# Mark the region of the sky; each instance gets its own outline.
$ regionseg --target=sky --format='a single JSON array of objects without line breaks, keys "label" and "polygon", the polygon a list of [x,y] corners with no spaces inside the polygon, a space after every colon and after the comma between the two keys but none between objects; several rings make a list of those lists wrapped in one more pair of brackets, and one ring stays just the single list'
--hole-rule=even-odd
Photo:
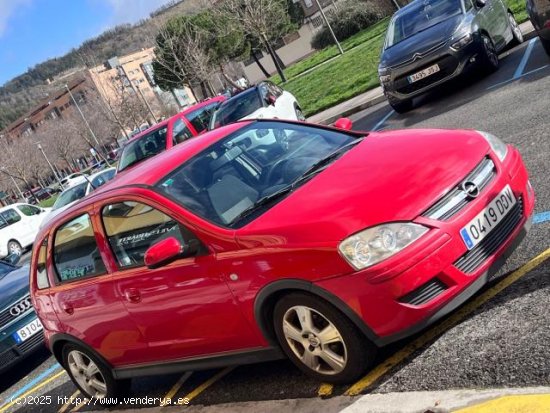
[{"label": "sky", "polygon": [[53,57],[62,56],[71,49],[77,47],[84,41],[101,33],[107,29],[122,23],[134,23],[147,16],[152,11],[164,4],[168,0],[0,0],[0,85],[20,74],[36,64]]}]

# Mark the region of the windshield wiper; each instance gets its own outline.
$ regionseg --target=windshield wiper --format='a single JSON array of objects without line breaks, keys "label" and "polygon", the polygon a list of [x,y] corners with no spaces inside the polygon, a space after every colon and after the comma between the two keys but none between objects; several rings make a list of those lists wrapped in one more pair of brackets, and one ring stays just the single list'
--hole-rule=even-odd
[{"label": "windshield wiper", "polygon": [[326,167],[354,146],[360,143],[365,138],[359,138],[339,148],[314,164],[309,168],[295,181],[291,184],[272,194],[261,198],[254,204],[247,208],[231,221],[231,224],[238,222],[248,216],[268,205],[274,201],[290,193],[307,180]]}]

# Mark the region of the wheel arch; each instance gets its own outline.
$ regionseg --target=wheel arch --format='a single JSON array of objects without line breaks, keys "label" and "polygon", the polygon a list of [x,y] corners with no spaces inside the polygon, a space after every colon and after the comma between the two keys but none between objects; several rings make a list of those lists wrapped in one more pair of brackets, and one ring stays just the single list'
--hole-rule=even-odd
[{"label": "wheel arch", "polygon": [[64,367],[63,359],[62,354],[64,346],[68,344],[73,344],[81,347],[92,354],[96,357],[107,367],[113,372],[113,366],[101,355],[91,347],[84,342],[70,335],[62,333],[58,333],[50,338],[50,350],[59,364]]},{"label": "wheel arch", "polygon": [[346,303],[331,293],[307,281],[295,279],[288,279],[273,282],[264,287],[256,297],[254,304],[254,316],[260,330],[265,339],[272,345],[279,347],[275,334],[272,321],[274,307],[278,300],[284,296],[294,292],[302,292],[319,298],[332,305],[344,314],[363,334],[368,340],[375,344],[379,341],[379,337],[365,323],[356,312],[351,309]]}]

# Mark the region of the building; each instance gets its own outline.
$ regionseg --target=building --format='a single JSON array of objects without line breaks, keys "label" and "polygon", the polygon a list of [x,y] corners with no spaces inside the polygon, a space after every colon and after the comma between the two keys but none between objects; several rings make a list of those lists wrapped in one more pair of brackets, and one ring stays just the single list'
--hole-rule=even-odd
[{"label": "building", "polygon": [[161,116],[158,103],[161,102],[168,105],[176,103],[179,108],[191,105],[196,102],[192,91],[187,88],[173,93],[163,91],[155,84],[152,63],[154,59],[154,48],[149,48],[121,57],[113,57],[103,64],[89,70],[90,76],[102,98],[108,103],[118,102],[125,91],[136,93],[150,106],[157,118]]},{"label": "building", "polygon": [[13,138],[23,136],[29,136],[38,129],[47,120],[61,118],[67,110],[71,110],[74,103],[67,89],[69,89],[78,104],[86,104],[87,96],[90,91],[90,81],[83,73],[79,73],[70,80],[67,80],[66,88],[61,86],[46,99],[41,102],[24,115],[13,122],[4,129],[0,134]]}]

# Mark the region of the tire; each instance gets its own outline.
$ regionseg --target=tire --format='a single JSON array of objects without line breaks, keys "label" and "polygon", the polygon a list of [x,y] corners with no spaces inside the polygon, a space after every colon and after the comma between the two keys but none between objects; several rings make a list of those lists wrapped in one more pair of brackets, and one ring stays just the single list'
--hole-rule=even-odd
[{"label": "tire", "polygon": [[482,49],[480,62],[481,64],[482,71],[488,74],[493,73],[497,71],[499,67],[499,61],[497,52],[493,42],[491,38],[485,34],[482,34],[481,37]]},{"label": "tire", "polygon": [[523,43],[524,39],[521,29],[519,26],[512,13],[508,12],[508,17],[510,24],[511,30],[512,28],[513,39],[510,45],[512,47],[520,44]]},{"label": "tire", "polygon": [[20,257],[23,253],[23,249],[21,245],[18,241],[14,240],[10,240],[7,245],[8,255],[15,254],[19,255]]},{"label": "tire", "polygon": [[[129,392],[131,384],[131,380],[116,380],[107,366],[93,354],[79,346],[72,344],[68,344],[63,347],[62,356],[63,365],[68,374],[75,385],[86,398],[93,399],[111,399],[114,404],[113,398],[118,398],[126,396]],[[84,369],[91,369],[88,372]]]},{"label": "tire", "polygon": [[388,101],[390,105],[397,113],[401,114],[405,113],[409,111],[413,108],[413,104],[412,100],[407,100],[403,101]]},{"label": "tire", "polygon": [[301,109],[301,108],[295,105],[296,120],[304,122],[306,121],[306,118]]},{"label": "tire", "polygon": [[[373,364],[377,349],[373,344],[369,342],[350,320],[333,306],[319,298],[303,293],[292,293],[280,299],[275,306],[273,315],[274,329],[281,347],[290,360],[307,375],[320,381],[336,384],[344,384],[354,382]],[[324,343],[329,338],[333,338],[331,343]],[[302,317],[308,321],[299,321]]]}]

